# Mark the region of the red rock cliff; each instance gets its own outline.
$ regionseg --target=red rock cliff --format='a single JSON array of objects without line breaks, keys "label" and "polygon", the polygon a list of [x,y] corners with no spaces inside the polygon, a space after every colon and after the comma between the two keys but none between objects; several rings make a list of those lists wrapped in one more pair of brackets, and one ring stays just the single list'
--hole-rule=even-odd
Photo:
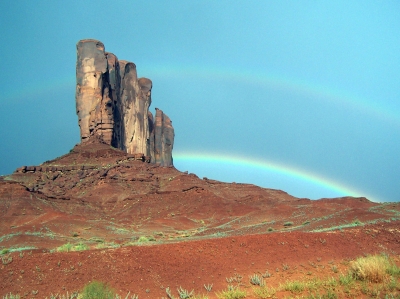
[{"label": "red rock cliff", "polygon": [[153,123],[153,116],[149,110],[151,103],[151,95],[152,83],[150,79],[144,78],[137,78],[136,66],[134,63],[118,59],[114,54],[105,52],[104,44],[98,40],[87,39],[77,42],[76,85],[76,106],[82,143],[94,136],[113,146],[131,154],[138,153],[151,157],[151,163],[156,163],[165,166],[173,165],[172,153],[174,137],[174,131],[171,120],[158,108]]}]

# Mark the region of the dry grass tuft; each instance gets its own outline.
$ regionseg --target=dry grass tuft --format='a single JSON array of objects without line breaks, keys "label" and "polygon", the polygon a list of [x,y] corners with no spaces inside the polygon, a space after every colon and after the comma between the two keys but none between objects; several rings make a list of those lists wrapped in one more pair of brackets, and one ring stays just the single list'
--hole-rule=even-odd
[{"label": "dry grass tuft", "polygon": [[380,255],[372,255],[374,256],[361,257],[354,261],[350,263],[350,272],[354,278],[359,280],[373,282],[383,282],[387,275],[387,271],[391,264],[389,260],[386,256]]}]

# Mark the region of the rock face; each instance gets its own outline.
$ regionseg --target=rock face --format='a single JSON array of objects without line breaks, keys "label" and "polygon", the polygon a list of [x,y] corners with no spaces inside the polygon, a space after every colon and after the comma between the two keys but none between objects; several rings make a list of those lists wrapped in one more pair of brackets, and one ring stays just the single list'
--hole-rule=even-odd
[{"label": "rock face", "polygon": [[90,138],[94,136],[113,146],[131,154],[141,153],[150,158],[151,163],[155,163],[165,167],[173,165],[172,153],[174,137],[174,131],[171,120],[161,110],[156,108],[156,114],[154,120],[149,108],[151,104],[151,98],[152,80],[145,78],[137,78],[136,66],[134,63],[118,59],[114,54],[105,52],[104,44],[97,40],[88,39],[77,42],[76,85],[76,107],[81,137],[81,142],[85,142]]},{"label": "rock face", "polygon": [[172,126],[172,122],[169,117],[156,107],[156,115],[154,125],[154,160],[152,159],[156,163],[160,163],[160,165],[164,166],[173,165],[172,156],[172,151],[174,139],[174,131]]}]

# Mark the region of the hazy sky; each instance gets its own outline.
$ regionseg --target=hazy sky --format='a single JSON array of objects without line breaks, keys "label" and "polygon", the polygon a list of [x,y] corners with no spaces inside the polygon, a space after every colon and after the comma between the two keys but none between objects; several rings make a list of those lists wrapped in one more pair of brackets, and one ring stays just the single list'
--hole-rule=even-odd
[{"label": "hazy sky", "polygon": [[400,201],[400,1],[394,1],[122,1],[3,1],[0,6],[1,52],[2,62],[0,104],[2,123],[0,130],[1,144],[0,174],[8,174],[23,165],[36,165],[66,153],[79,141],[79,131],[75,109],[75,79],[76,45],[79,39],[91,38],[102,40],[108,52],[113,52],[120,59],[132,61],[137,65],[138,75],[152,79],[153,85],[151,112],[158,106],[172,119],[176,134],[173,154],[175,166],[180,170],[228,182],[249,182],[265,187],[283,190],[297,197],[319,198],[348,195],[365,196],[376,201]]}]

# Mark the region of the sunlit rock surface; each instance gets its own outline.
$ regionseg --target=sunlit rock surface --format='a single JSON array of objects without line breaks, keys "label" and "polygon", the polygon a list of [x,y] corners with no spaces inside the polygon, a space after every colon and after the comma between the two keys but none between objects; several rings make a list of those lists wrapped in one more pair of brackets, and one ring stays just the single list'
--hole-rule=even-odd
[{"label": "sunlit rock surface", "polygon": [[162,166],[173,166],[172,152],[174,137],[174,131],[171,121],[168,116],[158,109],[154,118],[149,109],[151,101],[152,80],[145,78],[137,78],[136,64],[123,60],[119,61],[115,55],[105,51],[104,44],[98,40],[88,39],[77,42],[76,87],[76,107],[82,143],[94,136],[113,146],[131,154],[140,153],[146,156],[151,163],[156,163]]}]

